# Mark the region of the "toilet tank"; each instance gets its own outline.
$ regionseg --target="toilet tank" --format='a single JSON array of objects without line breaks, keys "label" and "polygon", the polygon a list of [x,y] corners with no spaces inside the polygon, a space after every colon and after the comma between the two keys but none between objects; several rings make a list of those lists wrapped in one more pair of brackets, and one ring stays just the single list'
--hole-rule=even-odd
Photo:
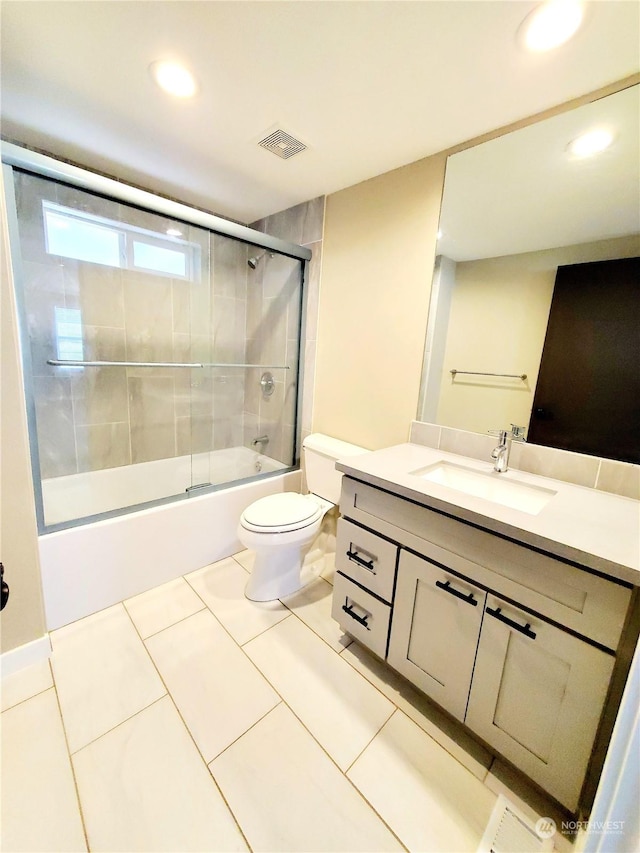
[{"label": "toilet tank", "polygon": [[335,462],[339,459],[362,454],[368,452],[366,449],[316,432],[303,440],[303,453],[307,485],[310,492],[335,504],[339,503],[342,473],[335,469]]}]

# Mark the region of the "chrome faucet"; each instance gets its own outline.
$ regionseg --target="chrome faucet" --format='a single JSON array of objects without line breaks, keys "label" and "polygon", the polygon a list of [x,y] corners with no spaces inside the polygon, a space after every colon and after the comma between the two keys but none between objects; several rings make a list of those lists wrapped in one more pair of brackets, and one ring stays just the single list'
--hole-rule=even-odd
[{"label": "chrome faucet", "polygon": [[261,451],[263,451],[265,446],[269,443],[269,437],[267,434],[257,437],[252,440],[251,444],[255,447],[259,445],[261,446]]},{"label": "chrome faucet", "polygon": [[511,423],[511,431],[501,430],[490,430],[489,434],[499,436],[499,444],[491,451],[491,457],[494,461],[494,470],[499,473],[507,471],[511,447],[513,441],[525,442],[524,428]]}]

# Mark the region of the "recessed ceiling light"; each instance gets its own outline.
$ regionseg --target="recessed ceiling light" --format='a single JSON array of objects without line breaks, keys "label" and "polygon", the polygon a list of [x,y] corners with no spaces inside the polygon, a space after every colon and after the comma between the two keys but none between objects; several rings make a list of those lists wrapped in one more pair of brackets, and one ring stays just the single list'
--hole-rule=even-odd
[{"label": "recessed ceiling light", "polygon": [[174,228],[169,228],[166,230],[166,234],[170,236],[176,237],[180,237],[182,236],[182,232],[178,229]]},{"label": "recessed ceiling light", "polygon": [[613,141],[613,134],[609,131],[605,129],[594,129],[578,137],[571,142],[568,147],[569,153],[577,158],[583,158],[592,156],[603,151],[610,146]]},{"label": "recessed ceiling light", "polygon": [[528,50],[535,52],[543,52],[559,46],[567,41],[575,34],[582,22],[584,15],[584,4],[579,0],[549,0],[536,8],[523,22],[521,32],[523,43]]},{"label": "recessed ceiling light", "polygon": [[190,97],[194,95],[197,89],[196,82],[193,76],[184,66],[172,61],[156,61],[150,65],[150,71],[157,84],[165,91],[177,97]]}]

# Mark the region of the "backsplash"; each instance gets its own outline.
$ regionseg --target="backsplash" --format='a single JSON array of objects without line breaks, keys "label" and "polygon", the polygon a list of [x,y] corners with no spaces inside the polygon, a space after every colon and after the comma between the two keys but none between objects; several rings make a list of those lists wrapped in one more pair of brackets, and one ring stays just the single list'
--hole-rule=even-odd
[{"label": "backsplash", "polygon": [[[640,465],[628,463],[531,444],[513,442],[509,464],[511,468],[635,499],[640,501]],[[490,462],[490,454],[497,442],[496,437],[413,420],[410,429],[409,442],[427,446]]]}]

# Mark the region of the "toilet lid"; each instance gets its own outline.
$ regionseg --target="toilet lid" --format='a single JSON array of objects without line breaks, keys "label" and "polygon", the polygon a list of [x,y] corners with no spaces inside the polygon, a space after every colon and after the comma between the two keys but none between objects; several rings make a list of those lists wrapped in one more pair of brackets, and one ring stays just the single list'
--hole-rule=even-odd
[{"label": "toilet lid", "polygon": [[320,507],[310,497],[291,492],[271,495],[260,499],[250,505],[243,513],[243,520],[253,526],[269,528],[297,525],[301,526],[318,514]]}]

